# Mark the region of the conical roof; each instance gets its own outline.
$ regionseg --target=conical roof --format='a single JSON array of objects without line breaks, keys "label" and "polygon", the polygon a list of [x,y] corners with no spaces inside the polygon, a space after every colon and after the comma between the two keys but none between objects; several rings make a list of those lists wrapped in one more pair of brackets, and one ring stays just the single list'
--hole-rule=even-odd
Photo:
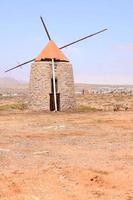
[{"label": "conical roof", "polygon": [[46,46],[40,53],[36,58],[35,61],[41,61],[43,59],[54,59],[62,61],[69,61],[62,51],[58,48],[54,41],[50,40]]}]

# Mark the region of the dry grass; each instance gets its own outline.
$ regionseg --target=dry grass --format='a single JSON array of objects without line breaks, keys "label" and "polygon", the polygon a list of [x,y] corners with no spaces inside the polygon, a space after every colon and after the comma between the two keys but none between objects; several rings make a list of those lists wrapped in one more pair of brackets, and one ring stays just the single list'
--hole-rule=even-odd
[{"label": "dry grass", "polygon": [[76,111],[79,112],[89,112],[87,111],[93,112],[100,111],[102,110],[95,107],[92,107],[88,105],[79,105],[78,107],[77,105]]},{"label": "dry grass", "polygon": [[0,105],[0,111],[13,110],[23,110],[27,108],[27,105],[22,102],[19,102],[11,104],[6,104]]},{"label": "dry grass", "polygon": [[105,94],[87,94],[87,93],[84,95],[78,95],[76,98],[77,106],[78,110],[90,110],[97,111],[101,110],[106,111],[113,111],[116,106],[119,106],[120,108],[120,110],[124,110],[124,107],[128,107],[128,110],[133,110],[133,94],[131,93],[119,93],[111,94],[113,93]]}]

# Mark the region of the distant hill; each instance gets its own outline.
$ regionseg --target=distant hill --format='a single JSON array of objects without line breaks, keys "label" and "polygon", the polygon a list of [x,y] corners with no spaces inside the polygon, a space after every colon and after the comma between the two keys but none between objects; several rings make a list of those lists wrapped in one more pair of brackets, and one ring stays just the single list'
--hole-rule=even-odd
[{"label": "distant hill", "polygon": [[[1,78],[0,76],[0,89],[26,89],[28,88],[28,84],[14,79],[9,77],[7,77]],[[104,84],[106,85],[99,84],[95,84],[79,83],[75,83],[75,90],[76,92],[81,91],[84,89],[84,90],[95,89],[93,88],[109,87],[109,88],[116,87],[116,88],[119,87],[125,87],[127,88],[132,86],[130,85],[112,85]]]},{"label": "distant hill", "polygon": [[94,84],[80,83],[75,83],[75,91],[77,92],[81,92],[84,88],[84,90],[88,90],[98,88],[96,89],[101,88],[121,88],[119,87],[131,88],[132,87],[133,89],[133,85],[117,85],[113,84],[115,85],[103,84]]},{"label": "distant hill", "polygon": [[8,77],[3,77],[5,78],[0,78],[0,88],[9,88],[13,89],[11,88],[18,89],[23,89],[27,88],[27,84],[25,83],[20,82],[12,78]]}]

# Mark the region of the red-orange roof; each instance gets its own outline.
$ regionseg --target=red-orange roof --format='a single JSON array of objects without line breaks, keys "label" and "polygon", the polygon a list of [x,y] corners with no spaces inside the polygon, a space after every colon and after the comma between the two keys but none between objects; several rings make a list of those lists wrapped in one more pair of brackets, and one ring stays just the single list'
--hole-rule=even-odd
[{"label": "red-orange roof", "polygon": [[35,61],[41,61],[43,59],[54,59],[62,61],[68,61],[67,57],[66,57],[62,51],[58,48],[54,41],[50,40],[46,46],[36,58]]}]

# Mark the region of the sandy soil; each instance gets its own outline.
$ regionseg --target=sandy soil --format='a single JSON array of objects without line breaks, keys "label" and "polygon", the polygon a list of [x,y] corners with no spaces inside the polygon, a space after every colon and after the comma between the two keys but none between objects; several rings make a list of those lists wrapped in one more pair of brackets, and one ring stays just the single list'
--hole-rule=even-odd
[{"label": "sandy soil", "polygon": [[5,111],[1,111],[0,114],[0,200],[98,200],[133,200],[133,111],[107,112],[96,112],[74,113],[30,113],[26,111],[21,112]]}]

